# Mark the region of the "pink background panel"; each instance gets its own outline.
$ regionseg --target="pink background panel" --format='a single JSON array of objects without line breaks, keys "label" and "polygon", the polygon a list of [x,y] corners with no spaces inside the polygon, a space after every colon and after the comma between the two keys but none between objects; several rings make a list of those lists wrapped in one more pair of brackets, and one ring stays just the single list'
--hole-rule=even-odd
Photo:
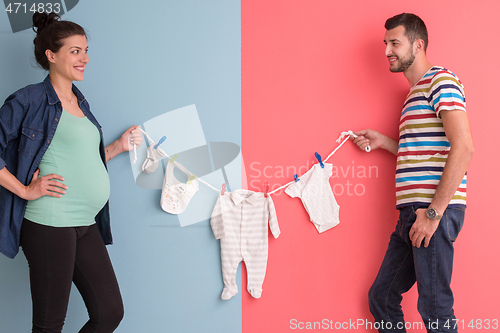
[{"label": "pink background panel", "polygon": [[[403,75],[390,73],[384,51],[384,22],[389,17],[402,12],[412,12],[423,18],[429,30],[428,60],[454,71],[465,85],[468,111],[476,152],[468,172],[468,205],[465,224],[455,246],[456,254],[453,282],[456,317],[464,321],[500,318],[499,295],[500,262],[497,241],[500,230],[498,214],[499,158],[495,134],[500,118],[494,98],[497,94],[500,52],[497,33],[500,29],[496,16],[500,8],[497,1],[360,1],[316,0],[312,1],[242,0],[242,149],[249,190],[263,190],[262,183],[265,179],[275,188],[292,180],[294,173],[303,174],[315,163],[314,151],[325,157],[338,145],[334,142],[341,132],[349,129],[356,130],[371,127],[397,139],[400,110],[410,86]],[[253,299],[246,291],[246,270],[243,271],[243,332],[289,332],[293,318],[298,322],[372,320],[367,303],[368,290],[376,275],[397,220],[394,190],[395,157],[383,150],[365,154],[348,141],[330,160],[337,172],[330,180],[340,207],[340,225],[319,235],[300,201],[280,192],[273,196],[282,234],[277,240],[270,239],[268,268],[261,299]],[[417,295],[415,286],[404,298],[403,305],[407,322],[421,321],[416,308]]]}]

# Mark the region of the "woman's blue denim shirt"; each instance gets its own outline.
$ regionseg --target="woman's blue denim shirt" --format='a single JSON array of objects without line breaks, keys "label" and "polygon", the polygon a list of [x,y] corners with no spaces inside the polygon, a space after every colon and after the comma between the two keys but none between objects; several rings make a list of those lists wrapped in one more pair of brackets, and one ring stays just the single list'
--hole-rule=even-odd
[{"label": "woman's blue denim shirt", "polygon": [[[62,113],[62,105],[51,83],[48,75],[43,82],[27,86],[10,95],[0,109],[0,169],[6,167],[24,186],[29,184],[54,135]],[[27,201],[0,186],[0,252],[13,259],[19,251],[20,231],[26,207]],[[76,96],[80,107],[84,114],[98,129],[101,137],[100,150],[101,157],[106,167],[106,160],[101,127],[91,112],[89,105],[82,93],[73,85],[72,89]],[[109,200],[95,218],[105,244],[112,244],[112,239],[110,228],[109,205]]]}]

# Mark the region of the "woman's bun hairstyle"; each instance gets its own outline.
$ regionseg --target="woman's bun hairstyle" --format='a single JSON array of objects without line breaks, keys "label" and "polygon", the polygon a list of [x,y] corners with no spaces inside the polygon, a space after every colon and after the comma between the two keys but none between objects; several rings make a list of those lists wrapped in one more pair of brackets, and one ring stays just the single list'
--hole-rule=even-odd
[{"label": "woman's bun hairstyle", "polygon": [[79,25],[73,22],[60,20],[60,16],[54,13],[36,12],[33,16],[33,31],[36,32],[36,36],[33,42],[35,47],[34,50],[35,58],[38,63],[43,69],[48,70],[50,69],[50,64],[45,53],[47,49],[57,53],[64,44],[63,39],[76,35],[81,35],[87,37],[84,29]]},{"label": "woman's bun hairstyle", "polygon": [[33,19],[33,29],[36,33],[40,33],[44,28],[60,19],[60,16],[56,14],[53,12],[49,14],[48,14],[44,12],[36,12],[33,16],[32,21]]}]

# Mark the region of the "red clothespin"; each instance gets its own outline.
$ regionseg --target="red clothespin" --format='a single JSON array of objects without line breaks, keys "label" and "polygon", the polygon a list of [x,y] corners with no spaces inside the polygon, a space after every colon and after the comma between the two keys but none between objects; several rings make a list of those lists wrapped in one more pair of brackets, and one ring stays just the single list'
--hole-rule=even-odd
[{"label": "red clothespin", "polygon": [[222,185],[221,196],[223,196],[225,194],[226,190],[226,185],[224,182]]},{"label": "red clothespin", "polygon": [[264,197],[266,198],[268,197],[269,183],[266,181],[264,181]]}]

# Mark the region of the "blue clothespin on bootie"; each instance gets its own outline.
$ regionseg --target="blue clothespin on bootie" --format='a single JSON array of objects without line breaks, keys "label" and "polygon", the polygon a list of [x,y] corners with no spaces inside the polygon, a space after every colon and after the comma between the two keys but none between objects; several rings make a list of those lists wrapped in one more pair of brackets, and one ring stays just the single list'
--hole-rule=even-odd
[{"label": "blue clothespin on bootie", "polygon": [[296,173],[294,176],[295,183],[296,182],[298,182],[300,180],[297,175]]},{"label": "blue clothespin on bootie", "polygon": [[157,149],[161,143],[162,144],[166,139],[166,136],[163,136],[159,141],[154,147],[154,149]]},{"label": "blue clothespin on bootie", "polygon": [[316,151],[315,156],[318,160],[321,166],[321,168],[324,168],[324,165],[321,159],[321,157]]}]

